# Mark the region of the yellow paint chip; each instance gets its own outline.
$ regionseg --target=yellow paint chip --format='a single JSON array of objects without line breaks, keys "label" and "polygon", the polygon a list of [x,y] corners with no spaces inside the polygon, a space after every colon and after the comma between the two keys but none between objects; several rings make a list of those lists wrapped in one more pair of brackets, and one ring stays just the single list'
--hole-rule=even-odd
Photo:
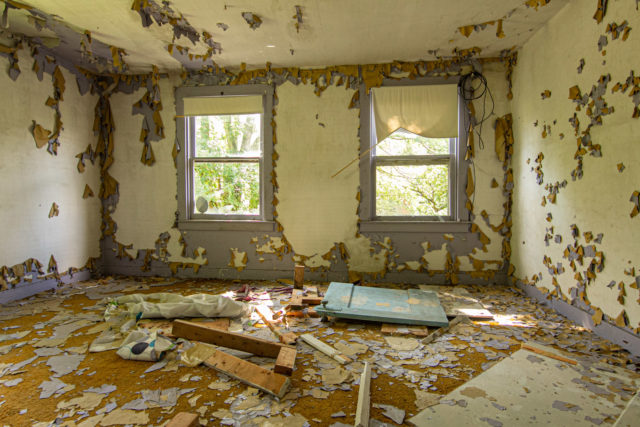
[{"label": "yellow paint chip", "polygon": [[85,187],[83,195],[83,199],[86,199],[90,197],[94,197],[94,193],[92,189],[90,188],[88,184],[86,184]]},{"label": "yellow paint chip", "polygon": [[47,145],[51,136],[51,131],[45,129],[40,125],[33,121],[33,129],[32,133],[37,147],[39,149]]},{"label": "yellow paint chip", "polygon": [[51,218],[59,215],[59,207],[54,201],[53,203],[48,214],[48,218]]}]

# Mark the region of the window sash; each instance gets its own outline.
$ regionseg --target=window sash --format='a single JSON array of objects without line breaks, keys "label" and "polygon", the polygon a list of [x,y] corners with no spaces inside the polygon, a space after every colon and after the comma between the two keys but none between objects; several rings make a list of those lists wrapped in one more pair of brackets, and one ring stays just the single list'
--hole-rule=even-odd
[{"label": "window sash", "polygon": [[[188,170],[187,177],[187,211],[190,219],[227,220],[263,220],[265,217],[265,183],[263,178],[264,166],[264,114],[261,112],[260,129],[260,148],[261,156],[245,157],[198,157],[195,155],[196,149],[195,139],[196,135],[195,116],[186,117],[187,133],[187,146],[188,144],[187,157]],[[259,214],[201,214],[195,210],[195,194],[194,171],[195,163],[258,163],[259,169],[258,173],[259,181]]]},{"label": "window sash", "polygon": [[[374,152],[371,157],[371,179],[372,193],[371,202],[372,206],[373,220],[388,221],[454,221],[456,217],[456,196],[455,191],[457,187],[457,144],[458,146],[457,138],[449,138],[449,150],[450,154],[438,155],[402,156],[376,156]],[[376,205],[377,195],[377,166],[404,166],[406,165],[448,165],[449,170],[448,191],[448,215],[434,216],[424,215],[402,216],[389,216],[377,215],[377,209]]]}]

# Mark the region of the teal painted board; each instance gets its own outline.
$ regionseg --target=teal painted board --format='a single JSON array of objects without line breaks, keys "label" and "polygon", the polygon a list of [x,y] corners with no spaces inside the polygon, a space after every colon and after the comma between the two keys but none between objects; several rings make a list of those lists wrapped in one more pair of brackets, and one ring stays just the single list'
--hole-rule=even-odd
[{"label": "teal painted board", "polygon": [[331,282],[320,307],[316,307],[316,312],[324,316],[404,324],[434,326],[440,327],[448,326],[448,320],[444,310],[435,292],[416,289],[403,290],[358,286],[348,283]]}]

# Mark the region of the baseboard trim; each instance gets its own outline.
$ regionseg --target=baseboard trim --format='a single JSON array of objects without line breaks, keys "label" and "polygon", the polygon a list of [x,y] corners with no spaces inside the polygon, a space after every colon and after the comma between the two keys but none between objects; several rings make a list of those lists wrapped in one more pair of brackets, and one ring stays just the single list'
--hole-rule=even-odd
[{"label": "baseboard trim", "polygon": [[35,280],[31,282],[24,282],[15,286],[15,287],[0,292],[0,304],[5,304],[14,301],[30,297],[38,293],[57,288],[60,283],[65,284],[91,279],[91,271],[84,269],[73,274],[72,276],[68,275],[61,276],[60,281],[54,278],[39,280]]},{"label": "baseboard trim", "polygon": [[604,320],[596,326],[593,321],[592,314],[578,307],[572,305],[555,297],[550,299],[533,285],[525,284],[518,280],[515,286],[524,291],[526,295],[536,300],[543,305],[547,306],[577,324],[592,331],[599,336],[608,340],[624,348],[630,352],[635,359],[640,359],[640,337],[632,332],[626,330]]}]

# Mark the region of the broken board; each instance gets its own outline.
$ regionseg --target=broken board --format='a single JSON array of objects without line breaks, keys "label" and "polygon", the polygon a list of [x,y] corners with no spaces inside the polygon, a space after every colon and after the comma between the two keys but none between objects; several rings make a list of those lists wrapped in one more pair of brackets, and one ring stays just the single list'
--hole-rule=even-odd
[{"label": "broken board", "polygon": [[231,355],[222,351],[218,350],[211,357],[204,361],[205,365],[256,388],[279,398],[284,397],[290,386],[290,379],[287,377]]},{"label": "broken board", "polygon": [[343,318],[409,325],[419,325],[443,327],[448,325],[447,317],[435,292],[415,289],[404,290],[358,286],[348,283],[332,282],[327,291],[321,305],[316,308],[317,313],[323,316],[330,316]]},{"label": "broken board", "polygon": [[[439,425],[490,425],[494,426],[545,425],[565,426],[576,425],[600,425],[618,417],[639,383],[632,371],[625,370],[628,374],[619,375],[561,361],[522,348],[442,398],[439,404],[427,408],[408,421],[416,426]],[[547,351],[554,353],[553,348]]]}]

